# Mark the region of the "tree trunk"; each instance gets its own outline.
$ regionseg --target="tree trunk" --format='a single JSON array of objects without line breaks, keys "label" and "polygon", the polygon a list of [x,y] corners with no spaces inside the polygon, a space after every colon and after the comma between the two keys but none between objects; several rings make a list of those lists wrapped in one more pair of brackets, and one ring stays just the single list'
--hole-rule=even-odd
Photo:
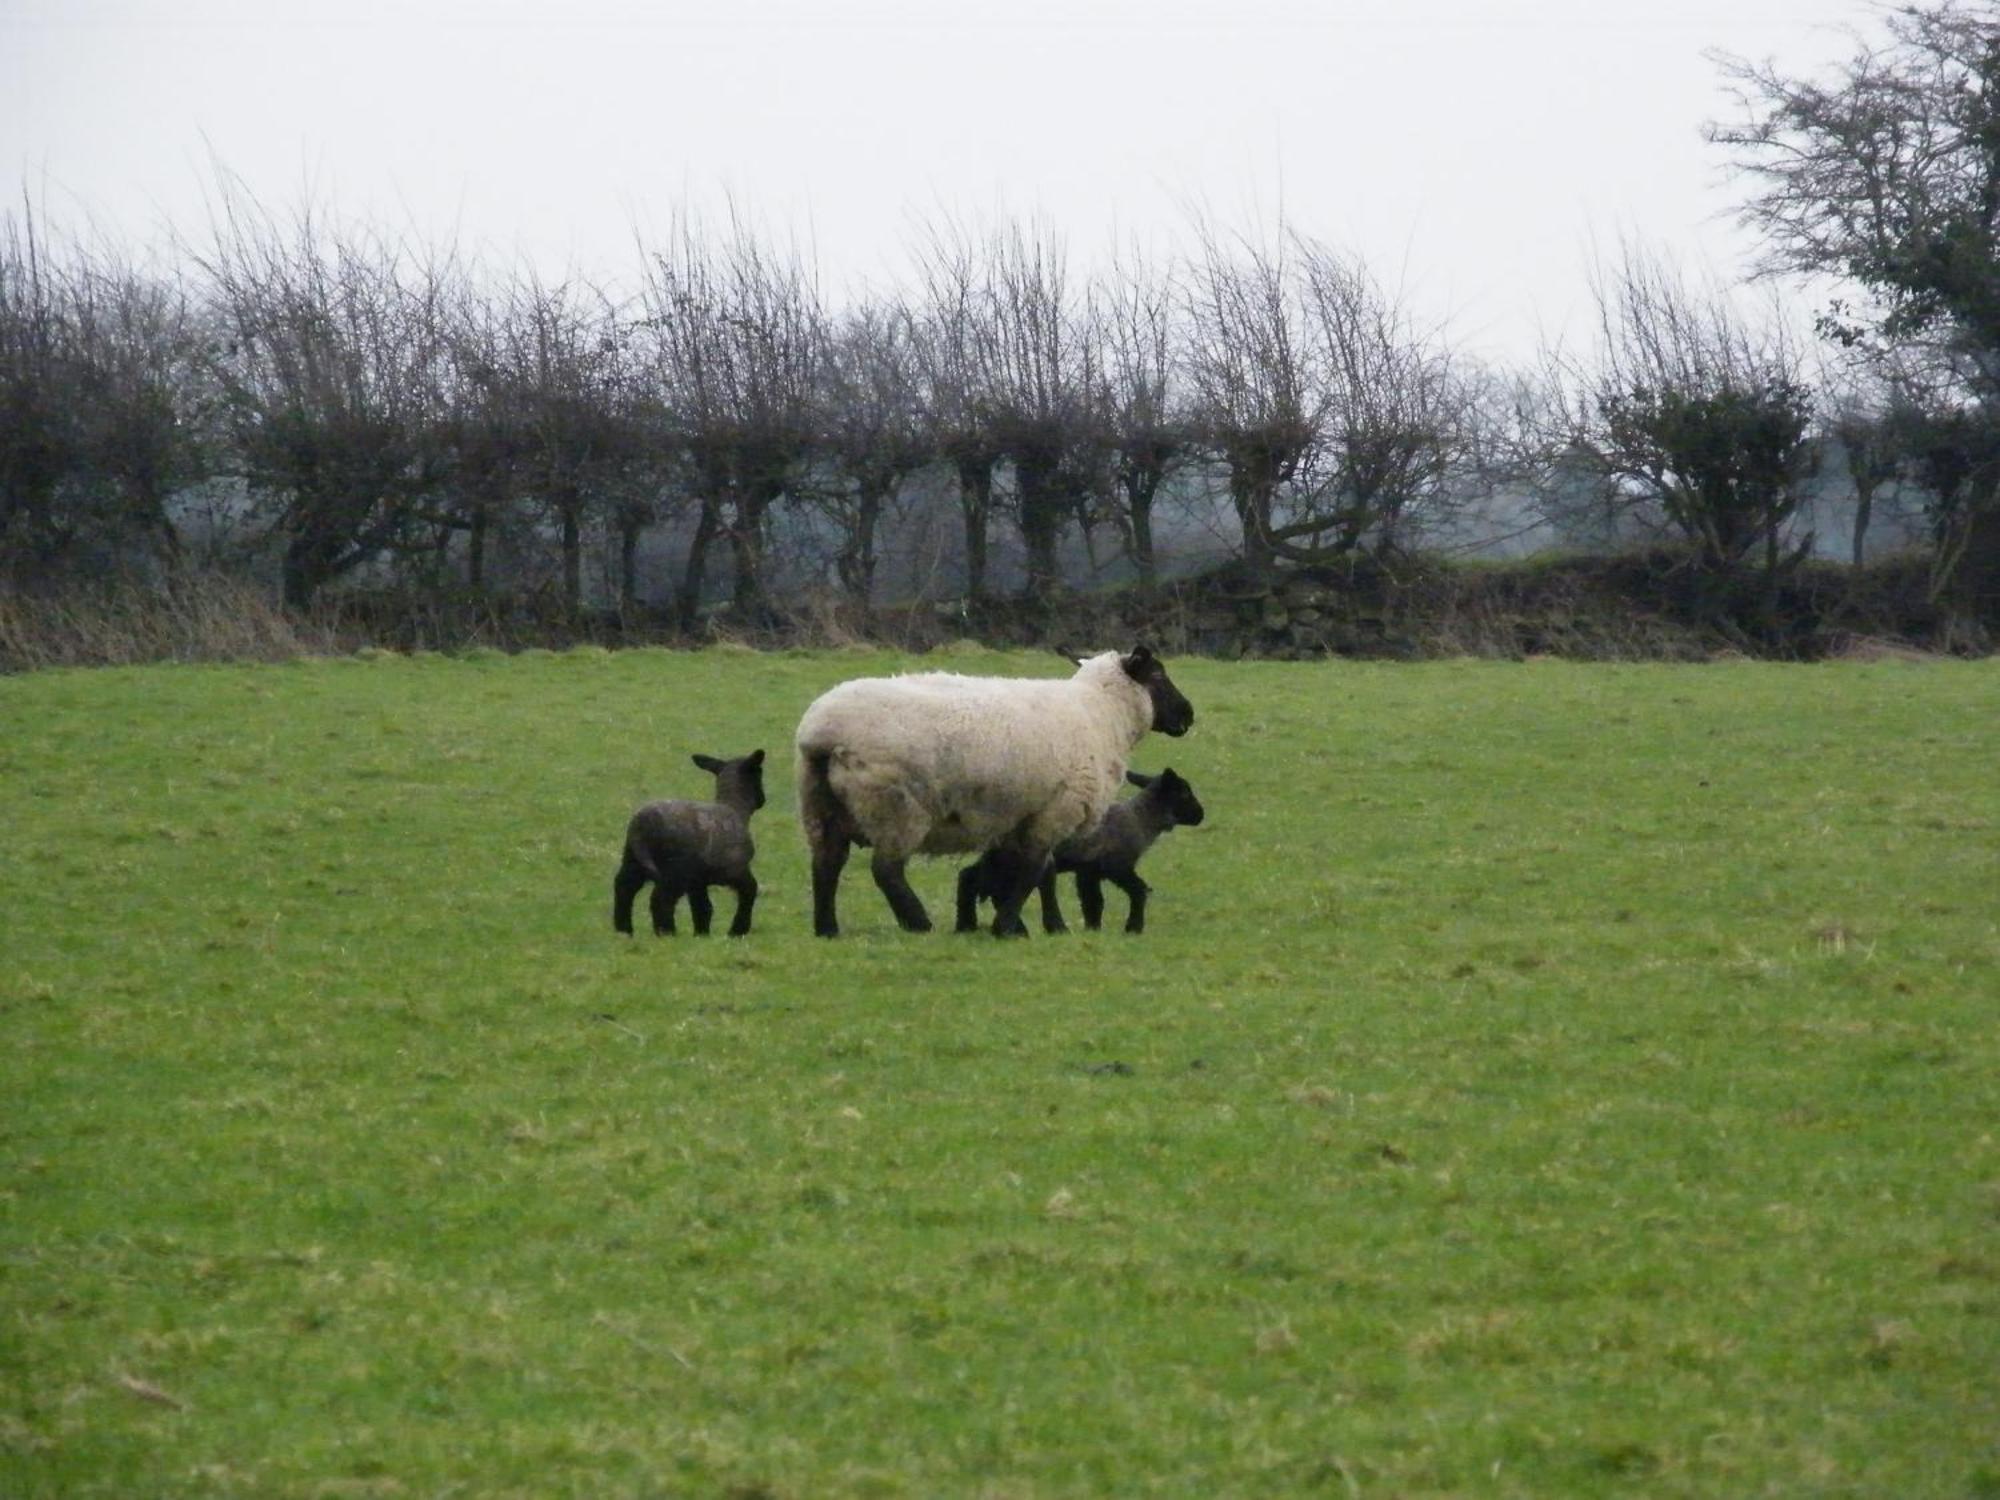
[{"label": "tree trunk", "polygon": [[295,542],[287,547],[282,564],[282,602],[286,608],[301,611],[309,608],[318,584],[299,544]]},{"label": "tree trunk", "polygon": [[1126,485],[1127,501],[1127,520],[1133,557],[1141,585],[1149,590],[1158,583],[1157,561],[1152,521],[1152,511],[1159,484],[1158,476],[1141,473],[1129,477]]},{"label": "tree trunk", "polygon": [[696,528],[691,538],[676,603],[676,617],[679,630],[691,633],[697,620],[703,590],[707,551],[720,527],[719,503],[705,496],[701,501]]},{"label": "tree trunk", "polygon": [[988,559],[988,538],[995,459],[982,457],[958,460],[956,464],[960,482],[960,500],[965,532],[965,591],[968,599],[979,600],[985,597]]},{"label": "tree trunk", "polygon": [[640,538],[646,523],[643,515],[628,511],[621,514],[619,525],[620,535],[620,613],[628,617],[637,612],[637,556]]},{"label": "tree trunk", "polygon": [[1779,535],[1780,523],[1776,514],[1767,515],[1765,530],[1765,548],[1762,608],[1767,636],[1774,644],[1780,633],[1779,603],[1780,545]]},{"label": "tree trunk", "polygon": [[558,500],[561,527],[564,603],[568,612],[573,618],[581,613],[582,576],[581,555],[581,498],[573,488],[565,488]]},{"label": "tree trunk", "polygon": [[1241,530],[1241,558],[1254,577],[1267,577],[1275,570],[1276,548],[1272,532],[1272,512],[1274,500],[1274,482],[1257,463],[1232,458],[1229,484],[1232,503]]},{"label": "tree trunk", "polygon": [[490,517],[489,506],[482,500],[471,507],[468,528],[468,587],[474,594],[483,593],[485,585],[486,557]]},{"label": "tree trunk", "polygon": [[1036,600],[1051,599],[1060,587],[1057,547],[1062,516],[1056,461],[1044,453],[1015,457],[1016,497],[1016,517],[1026,556],[1025,597]]},{"label": "tree trunk", "polygon": [[286,547],[282,563],[282,599],[286,607],[302,611],[310,607],[320,588],[336,574],[335,551],[322,537],[310,533],[292,539]]},{"label": "tree trunk", "polygon": [[765,518],[775,497],[764,494],[739,494],[734,505],[734,524],[728,529],[733,561],[732,605],[737,612],[752,621],[760,621],[768,609],[763,577],[765,546]]},{"label": "tree trunk", "polygon": [[1876,487],[1872,481],[1856,480],[1855,485],[1855,512],[1853,526],[1851,560],[1852,566],[1858,569],[1863,565],[1865,557],[1865,539],[1871,520],[1873,495]]},{"label": "tree trunk", "polygon": [[876,560],[876,534],[888,487],[873,480],[862,481],[856,497],[856,508],[835,565],[844,591],[855,604],[865,607],[871,602]]}]

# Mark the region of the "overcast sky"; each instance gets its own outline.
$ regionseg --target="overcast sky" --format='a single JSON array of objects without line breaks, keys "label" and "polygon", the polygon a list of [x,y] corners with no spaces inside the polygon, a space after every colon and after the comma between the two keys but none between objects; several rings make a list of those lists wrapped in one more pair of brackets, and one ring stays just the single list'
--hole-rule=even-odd
[{"label": "overcast sky", "polygon": [[971,0],[217,0],[0,0],[0,167],[16,206],[25,188],[55,221],[83,218],[142,241],[166,224],[198,232],[217,160],[271,206],[309,193],[347,214],[615,280],[633,263],[634,231],[666,226],[678,203],[736,202],[766,226],[810,242],[828,285],[897,280],[915,227],[928,217],[1035,216],[1059,228],[1080,261],[1114,236],[1182,244],[1191,205],[1232,226],[1290,225],[1355,252],[1474,350],[1518,358],[1587,305],[1587,257],[1625,234],[1732,272],[1748,244],[1729,218],[1733,190],[1699,127],[1728,106],[1709,48],[1815,69],[1851,50],[1841,28],[1871,23],[1858,0]]}]

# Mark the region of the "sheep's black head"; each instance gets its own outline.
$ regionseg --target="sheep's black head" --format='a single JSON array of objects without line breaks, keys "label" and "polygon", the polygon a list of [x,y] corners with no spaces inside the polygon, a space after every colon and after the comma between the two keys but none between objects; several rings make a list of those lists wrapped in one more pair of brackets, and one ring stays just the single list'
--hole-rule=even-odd
[{"label": "sheep's black head", "polygon": [[1128,770],[1126,777],[1128,782],[1143,789],[1150,789],[1152,800],[1169,814],[1172,826],[1198,826],[1203,820],[1206,811],[1195,795],[1189,782],[1168,767],[1155,777]]},{"label": "sheep's black head", "polygon": [[1187,733],[1195,718],[1192,706],[1170,680],[1163,665],[1148,646],[1140,645],[1119,660],[1125,673],[1148,690],[1152,706],[1152,729],[1176,738]]},{"label": "sheep's black head", "polygon": [[716,802],[735,807],[746,816],[764,805],[766,800],[763,785],[764,750],[760,748],[747,756],[731,760],[726,760],[702,754],[693,754],[692,759],[697,767],[714,775],[716,779]]}]

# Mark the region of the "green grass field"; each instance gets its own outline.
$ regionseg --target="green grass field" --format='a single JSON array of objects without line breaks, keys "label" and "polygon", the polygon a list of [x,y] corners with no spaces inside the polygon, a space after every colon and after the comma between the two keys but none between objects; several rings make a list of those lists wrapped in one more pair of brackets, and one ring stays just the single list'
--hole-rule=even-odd
[{"label": "green grass field", "polygon": [[[843,939],[815,941],[789,778],[789,729],[814,693],[842,677],[915,665],[891,655],[633,652],[63,672],[0,681],[0,1495],[440,1498],[444,1496],[2000,1496],[2000,665],[1172,664],[1200,717],[1188,739],[1142,744],[1135,763],[1189,775],[1210,815],[1154,849],[1149,931],[1021,941],[899,933],[857,860],[843,892]],[[626,814],[647,797],[706,794],[687,754],[766,747],[778,763],[757,829],[764,896],[748,940],[614,938],[608,890]],[[966,654],[948,666],[1042,674],[1052,659]],[[950,865],[916,871],[934,916],[949,918]]]}]

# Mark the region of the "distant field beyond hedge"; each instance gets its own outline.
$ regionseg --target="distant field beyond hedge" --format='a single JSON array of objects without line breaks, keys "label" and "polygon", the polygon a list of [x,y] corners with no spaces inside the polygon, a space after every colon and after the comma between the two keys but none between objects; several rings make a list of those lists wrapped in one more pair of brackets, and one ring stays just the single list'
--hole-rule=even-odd
[{"label": "distant field beyond hedge", "polygon": [[[789,729],[823,686],[918,658],[711,650],[354,659],[41,673],[0,683],[0,1494],[17,1497],[1397,1495],[1996,1496],[2000,1471],[2000,663],[1649,666],[1177,663],[1200,720],[1188,739],[1143,744],[1136,764],[1187,774],[1210,814],[1152,852],[1149,931],[1014,942],[900,933],[856,861],[837,943],[815,941],[789,779]],[[689,752],[771,752],[757,931],[745,941],[613,937],[608,892],[624,818],[641,799],[705,791]],[[1053,657],[958,654],[952,668],[1046,674]],[[934,915],[947,915],[950,867],[916,872]]]}]

